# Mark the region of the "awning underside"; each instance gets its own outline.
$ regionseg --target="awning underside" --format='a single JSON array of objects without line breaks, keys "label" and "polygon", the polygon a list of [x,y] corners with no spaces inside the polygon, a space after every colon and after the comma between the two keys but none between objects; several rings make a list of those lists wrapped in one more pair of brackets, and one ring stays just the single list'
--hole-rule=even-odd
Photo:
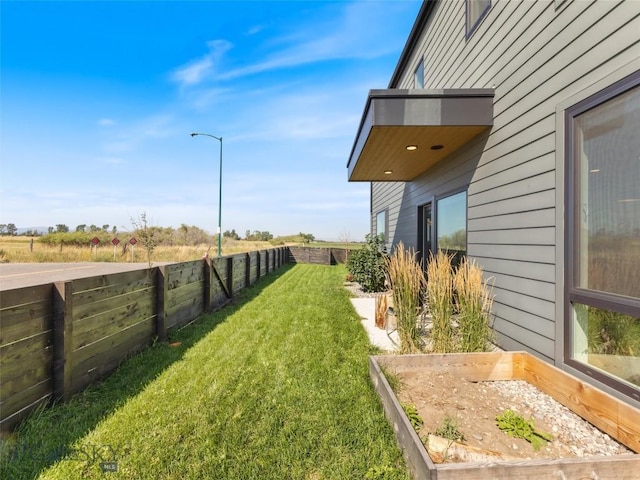
[{"label": "awning underside", "polygon": [[471,90],[371,90],[347,167],[350,181],[411,181],[491,127],[493,123],[493,89]]}]

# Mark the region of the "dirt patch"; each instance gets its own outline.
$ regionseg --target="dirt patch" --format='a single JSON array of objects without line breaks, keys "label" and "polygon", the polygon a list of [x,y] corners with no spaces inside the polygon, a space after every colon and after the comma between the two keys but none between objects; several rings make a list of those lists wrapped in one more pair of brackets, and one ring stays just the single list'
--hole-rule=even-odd
[{"label": "dirt patch", "polygon": [[[521,380],[493,382],[471,382],[449,373],[430,372],[423,369],[415,369],[397,375],[400,385],[397,395],[401,403],[414,405],[425,423],[418,432],[423,441],[443,425],[445,417],[449,416],[465,438],[464,444],[485,451],[499,453],[501,459],[551,459],[634,453],[556,401],[533,386]],[[527,440],[509,437],[497,427],[495,418],[509,408],[527,419],[532,418],[536,428],[552,435],[554,440],[536,451]],[[436,463],[441,458],[433,458]]]}]

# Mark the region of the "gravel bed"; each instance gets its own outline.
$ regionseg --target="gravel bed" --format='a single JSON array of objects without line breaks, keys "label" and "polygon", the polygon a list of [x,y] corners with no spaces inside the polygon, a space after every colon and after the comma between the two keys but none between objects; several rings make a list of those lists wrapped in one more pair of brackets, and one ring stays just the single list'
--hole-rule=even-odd
[{"label": "gravel bed", "polygon": [[363,291],[359,283],[355,282],[351,282],[345,281],[344,286],[354,297],[367,298],[374,298],[384,292],[371,292],[371,293]]},{"label": "gravel bed", "polygon": [[522,400],[532,408],[534,420],[539,419],[553,425],[551,434],[570,446],[572,451],[577,457],[608,456],[635,453],[579,416],[534,386],[523,380],[485,382],[489,387],[497,390],[503,395],[513,400],[518,399]]}]

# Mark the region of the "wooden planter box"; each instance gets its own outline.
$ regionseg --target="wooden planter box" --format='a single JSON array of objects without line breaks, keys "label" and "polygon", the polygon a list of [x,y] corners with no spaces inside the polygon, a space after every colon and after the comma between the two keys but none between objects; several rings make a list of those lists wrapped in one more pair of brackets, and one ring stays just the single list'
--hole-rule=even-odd
[{"label": "wooden planter box", "polygon": [[533,385],[635,452],[640,454],[640,410],[593,387],[557,368],[525,352],[493,352],[489,353],[455,354],[396,355],[370,356],[370,374],[376,390],[382,401],[386,416],[393,426],[395,434],[409,468],[416,479],[446,480],[509,479],[553,478],[558,479],[640,479],[640,455],[627,455],[545,460],[434,464],[410,423],[381,370],[380,365],[400,375],[403,370],[422,368],[435,372],[448,372],[471,381],[504,380],[524,380]]}]

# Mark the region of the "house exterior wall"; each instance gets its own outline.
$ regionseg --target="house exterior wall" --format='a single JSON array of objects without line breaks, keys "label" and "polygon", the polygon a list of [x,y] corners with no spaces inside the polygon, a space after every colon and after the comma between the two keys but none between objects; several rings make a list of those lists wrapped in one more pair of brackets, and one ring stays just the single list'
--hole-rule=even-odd
[{"label": "house exterior wall", "polygon": [[378,211],[388,209],[388,247],[401,242],[417,249],[418,206],[456,189],[467,187],[467,253],[482,265],[487,275],[495,278],[495,327],[499,345],[510,350],[524,349],[550,362],[562,364],[561,327],[563,269],[562,260],[563,199],[560,194],[563,164],[563,135],[557,135],[558,107],[602,79],[636,61],[640,55],[640,1],[517,1],[493,0],[489,11],[469,38],[465,39],[465,2],[437,1],[404,70],[390,88],[413,88],[414,70],[424,58],[424,88],[494,88],[494,125],[488,133],[409,183],[371,183],[372,228]]}]

